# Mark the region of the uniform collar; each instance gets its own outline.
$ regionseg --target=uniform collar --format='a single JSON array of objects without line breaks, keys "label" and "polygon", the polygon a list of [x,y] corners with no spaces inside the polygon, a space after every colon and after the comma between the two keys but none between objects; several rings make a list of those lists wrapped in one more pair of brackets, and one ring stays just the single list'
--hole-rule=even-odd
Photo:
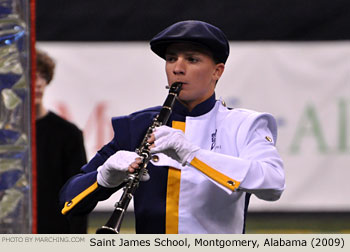
[{"label": "uniform collar", "polygon": [[182,104],[177,100],[175,102],[173,112],[182,116],[189,116],[193,117],[200,116],[207,113],[214,107],[216,102],[215,93],[212,96],[203,102],[197,105],[191,112]]}]

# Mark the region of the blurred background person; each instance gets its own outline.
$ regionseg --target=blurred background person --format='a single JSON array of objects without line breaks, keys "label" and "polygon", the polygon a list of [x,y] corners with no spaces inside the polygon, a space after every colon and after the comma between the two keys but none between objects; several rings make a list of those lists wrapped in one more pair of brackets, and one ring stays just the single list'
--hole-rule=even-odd
[{"label": "blurred background person", "polygon": [[43,103],[43,98],[46,88],[50,83],[54,76],[55,64],[54,60],[46,53],[37,49],[37,63],[36,76],[35,97],[36,119],[37,166],[37,203],[38,233],[87,233],[87,216],[81,216],[68,219],[60,214],[60,209],[58,205],[58,198],[59,190],[68,179],[75,174],[79,173],[80,168],[86,163],[86,155],[85,151],[82,131],[76,126],[46,108]]}]

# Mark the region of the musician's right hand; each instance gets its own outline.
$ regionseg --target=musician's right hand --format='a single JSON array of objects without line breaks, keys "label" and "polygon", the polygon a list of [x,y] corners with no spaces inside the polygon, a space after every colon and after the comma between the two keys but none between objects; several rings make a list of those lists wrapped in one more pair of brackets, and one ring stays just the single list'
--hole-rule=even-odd
[{"label": "musician's right hand", "polygon": [[[97,170],[98,172],[97,177],[97,181],[99,185],[109,188],[113,188],[119,186],[124,180],[127,176],[129,172],[132,173],[137,169],[139,169],[139,165],[141,162],[141,157],[134,152],[126,151],[118,151],[107,159],[104,164],[100,166]],[[148,177],[143,176],[140,181],[145,181],[149,179],[149,174]]]}]

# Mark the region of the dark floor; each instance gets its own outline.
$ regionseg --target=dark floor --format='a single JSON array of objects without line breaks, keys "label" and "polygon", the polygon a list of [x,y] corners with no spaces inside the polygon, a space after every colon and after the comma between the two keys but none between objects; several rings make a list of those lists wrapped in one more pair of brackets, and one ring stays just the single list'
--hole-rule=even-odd
[{"label": "dark floor", "polygon": [[[350,233],[350,212],[306,212],[280,212],[270,213],[253,212],[248,213],[246,225],[246,233],[250,234],[269,233],[277,233],[281,234],[300,233]],[[96,229],[105,224],[111,215],[111,212],[94,212],[90,214],[89,223],[89,233],[95,233]],[[120,232],[121,233],[135,233],[134,226],[134,218],[132,212],[127,212],[124,218]]]}]

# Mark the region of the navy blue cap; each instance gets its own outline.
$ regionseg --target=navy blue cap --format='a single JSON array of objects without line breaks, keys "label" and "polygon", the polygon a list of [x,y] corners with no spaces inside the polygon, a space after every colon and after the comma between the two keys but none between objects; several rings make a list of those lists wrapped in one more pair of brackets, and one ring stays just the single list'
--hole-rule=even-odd
[{"label": "navy blue cap", "polygon": [[162,31],[152,38],[150,42],[151,50],[159,56],[165,59],[166,48],[171,44],[177,42],[188,42],[192,43],[197,44],[207,49],[212,52],[213,56],[216,61],[221,63],[225,63],[228,57],[229,53],[229,44],[227,39],[224,33],[218,28],[208,23],[201,21],[193,20],[184,21],[178,22],[168,27]]}]

